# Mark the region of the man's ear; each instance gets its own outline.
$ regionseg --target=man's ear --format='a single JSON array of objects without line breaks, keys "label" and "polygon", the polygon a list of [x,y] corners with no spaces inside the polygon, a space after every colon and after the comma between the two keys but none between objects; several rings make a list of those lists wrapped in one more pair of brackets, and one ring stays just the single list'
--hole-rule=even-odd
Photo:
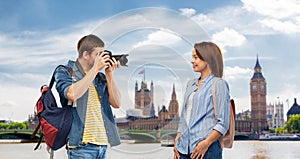
[{"label": "man's ear", "polygon": [[84,51],[82,55],[83,60],[84,59],[88,59],[90,55],[88,51]]}]

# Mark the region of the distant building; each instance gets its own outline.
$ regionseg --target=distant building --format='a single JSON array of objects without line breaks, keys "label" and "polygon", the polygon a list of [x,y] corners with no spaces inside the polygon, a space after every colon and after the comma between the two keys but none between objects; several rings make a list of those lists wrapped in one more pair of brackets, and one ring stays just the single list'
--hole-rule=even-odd
[{"label": "distant building", "polygon": [[179,112],[179,106],[178,102],[176,98],[175,86],[173,83],[173,91],[171,97],[171,99],[169,105],[169,114],[170,118],[174,118],[174,117],[178,116]]},{"label": "distant building", "polygon": [[247,111],[244,111],[240,113],[236,114],[235,129],[236,131],[241,132],[251,132],[252,130],[251,115],[251,111],[249,110],[245,110]]},{"label": "distant building", "polygon": [[164,121],[171,118],[170,117],[170,116],[168,111],[164,105],[163,104],[162,108],[158,113],[158,119],[162,121]]},{"label": "distant building", "polygon": [[0,123],[6,123],[9,124],[14,122],[11,120],[0,120]]},{"label": "distant building", "polygon": [[254,73],[251,79],[250,84],[251,105],[251,114],[252,126],[253,132],[255,132],[259,134],[261,131],[266,130],[268,129],[267,125],[266,100],[267,90],[266,86],[267,84],[265,79],[263,76],[261,71],[262,69],[259,63],[258,56],[257,59],[256,64],[254,68]]},{"label": "distant building", "polygon": [[300,114],[300,107],[297,103],[297,99],[295,97],[294,99],[294,103],[290,109],[288,110],[287,115],[287,122],[292,115],[296,115]]},{"label": "distant building", "polygon": [[274,110],[274,105],[269,104],[269,106],[268,104],[266,108],[267,110],[267,120],[268,126],[269,128],[273,128],[274,126],[274,120],[273,122],[274,114],[275,111]]},{"label": "distant building", "polygon": [[39,122],[39,120],[37,116],[33,114],[29,115],[28,116],[28,129],[34,129],[38,126]]},{"label": "distant building", "polygon": [[284,110],[283,103],[277,102],[275,104],[271,104],[267,105],[267,119],[268,127],[271,128],[275,128],[284,127]]},{"label": "distant building", "polygon": [[147,83],[143,81],[141,83],[141,87],[142,88],[138,89],[138,84],[136,81],[135,88],[135,109],[139,109],[143,111],[143,115],[149,117],[155,116],[154,103],[154,96],[153,92],[154,92],[153,82],[151,82],[151,85],[149,90],[147,87]]},{"label": "distant building", "polygon": [[151,82],[151,90],[148,89],[146,83],[142,82],[140,91],[138,90],[138,86],[136,82],[135,91],[135,109],[128,109],[126,112],[126,117],[120,118],[116,118],[115,120],[119,129],[130,130],[130,129],[151,130],[155,129],[176,130],[178,129],[179,119],[178,111],[179,107],[178,102],[176,98],[175,85],[173,85],[173,90],[170,101],[169,106],[169,111],[163,104],[162,109],[158,109],[158,116],[155,116],[154,106],[153,101],[153,94],[154,96],[153,87],[153,82]]}]

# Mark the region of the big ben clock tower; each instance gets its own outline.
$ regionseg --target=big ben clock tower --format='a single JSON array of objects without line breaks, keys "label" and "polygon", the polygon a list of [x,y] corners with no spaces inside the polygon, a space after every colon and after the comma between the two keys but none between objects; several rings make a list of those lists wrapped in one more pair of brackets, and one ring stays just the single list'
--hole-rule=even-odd
[{"label": "big ben clock tower", "polygon": [[261,71],[262,69],[259,63],[258,57],[257,56],[256,66],[255,64],[253,77],[251,78],[250,85],[251,105],[251,112],[252,126],[253,132],[258,133],[258,134],[263,130],[267,128],[267,124],[266,107],[266,92],[267,94],[266,87],[266,82],[264,77],[263,76]]}]

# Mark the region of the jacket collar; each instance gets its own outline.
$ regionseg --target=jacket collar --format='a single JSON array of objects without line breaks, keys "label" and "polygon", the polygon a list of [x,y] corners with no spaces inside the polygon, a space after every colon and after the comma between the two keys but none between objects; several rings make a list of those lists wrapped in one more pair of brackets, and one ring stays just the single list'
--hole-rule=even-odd
[{"label": "jacket collar", "polygon": [[[203,79],[202,82],[204,84],[211,80],[214,76],[213,74],[212,74],[208,76]],[[193,87],[194,85],[198,87],[198,80],[201,78],[199,77],[200,78],[195,78],[192,84]]]}]

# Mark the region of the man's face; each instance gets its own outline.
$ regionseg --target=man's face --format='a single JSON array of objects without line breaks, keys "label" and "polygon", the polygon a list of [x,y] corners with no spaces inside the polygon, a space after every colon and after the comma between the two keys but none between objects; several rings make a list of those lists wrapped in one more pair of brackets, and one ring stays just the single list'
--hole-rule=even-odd
[{"label": "man's face", "polygon": [[103,52],[104,51],[104,47],[95,47],[91,53],[89,55],[88,63],[90,67],[91,68],[94,64],[95,59],[99,52]]}]

